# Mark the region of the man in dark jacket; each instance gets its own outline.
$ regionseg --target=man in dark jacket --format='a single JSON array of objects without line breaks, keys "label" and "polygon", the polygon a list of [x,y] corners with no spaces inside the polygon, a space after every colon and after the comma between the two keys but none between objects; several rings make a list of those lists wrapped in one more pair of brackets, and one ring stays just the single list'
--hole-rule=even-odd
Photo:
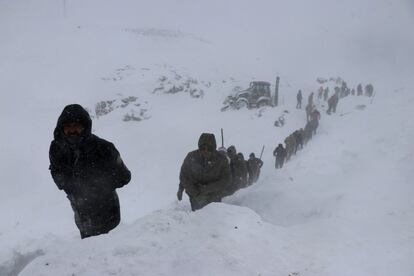
[{"label": "man in dark jacket", "polygon": [[251,185],[257,181],[260,175],[260,170],[263,165],[263,161],[257,157],[256,158],[254,153],[251,153],[247,162],[247,167],[249,175],[249,179],[248,184]]},{"label": "man in dark jacket", "polygon": [[274,150],[273,154],[276,158],[275,167],[276,169],[281,168],[282,168],[287,154],[285,149],[282,144],[279,144],[277,148]]},{"label": "man in dark jacket", "polygon": [[54,139],[51,144],[49,152],[50,162],[50,170],[54,181],[59,189],[65,191],[73,209],[75,218],[75,222],[80,232],[82,239],[88,237],[107,233],[118,225],[120,221],[120,208],[118,196],[115,190],[129,183],[131,177],[131,173],[124,164],[119,153],[113,144],[96,136],[91,133],[92,121],[87,111],[78,104],[73,104],[65,107],[58,120],[54,133]]},{"label": "man in dark jacket", "polygon": [[216,142],[214,134],[203,133],[199,138],[198,149],[191,152],[187,155],[183,162],[180,173],[180,180],[179,189],[177,193],[178,200],[182,200],[182,196],[184,189],[190,199],[191,207],[193,211],[200,209],[212,202],[220,202],[224,194],[231,182],[231,176],[229,164],[227,158],[216,150]]}]

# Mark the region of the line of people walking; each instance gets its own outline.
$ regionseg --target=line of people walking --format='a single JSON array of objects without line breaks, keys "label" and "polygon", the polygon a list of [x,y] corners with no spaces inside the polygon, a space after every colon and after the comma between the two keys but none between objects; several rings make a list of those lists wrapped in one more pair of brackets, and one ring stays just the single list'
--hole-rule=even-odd
[{"label": "line of people walking", "polygon": [[319,125],[319,121],[321,117],[321,115],[314,105],[311,106],[308,104],[311,108],[310,107],[309,115],[307,115],[307,122],[304,128],[296,130],[284,139],[285,147],[280,142],[277,147],[274,149],[273,154],[275,158],[275,168],[280,169],[283,167],[284,163],[289,161],[293,155],[295,155],[299,149],[303,149],[304,145],[306,145],[308,141],[312,139],[313,135],[315,135],[317,129]]},{"label": "line of people walking", "polygon": [[[75,104],[66,106],[59,117],[54,133],[54,138],[49,149],[50,165],[49,169],[58,189],[65,192],[73,210],[75,222],[78,228],[82,239],[107,233],[116,227],[120,221],[120,204],[116,190],[130,183],[131,173],[125,165],[119,153],[113,144],[92,134],[92,121],[87,111],[82,106]],[[255,183],[259,178],[263,161],[251,153],[248,160],[245,160],[243,154],[236,151],[236,146],[230,146],[227,150],[223,147],[218,151],[214,134],[202,133],[198,142],[198,149],[188,153],[181,167],[179,178],[180,182],[177,196],[180,201],[184,191],[189,195],[192,211],[197,210],[212,202],[220,202],[223,197],[228,196],[239,190]]]},{"label": "line of people walking", "polygon": [[[374,88],[372,84],[367,84],[364,88],[361,83],[357,85],[356,89],[350,89],[345,81],[342,81],[341,86],[334,86],[334,93],[331,95],[329,95],[330,92],[329,87],[325,87],[321,86],[318,91],[317,97],[319,101],[324,101],[328,103],[328,107],[327,114],[329,115],[336,112],[337,104],[338,106],[339,99],[352,95],[360,96],[364,95],[368,97],[374,97]],[[306,109],[307,115],[313,108],[313,102],[314,92],[311,92],[308,98],[308,103]],[[303,95],[301,90],[299,90],[296,96],[297,100],[296,109],[302,109],[302,103]]]},{"label": "line of people walking", "polygon": [[[65,192],[74,212],[75,222],[80,232],[82,238],[108,233],[120,223],[120,211],[119,200],[115,190],[129,184],[131,177],[131,173],[125,165],[119,153],[113,144],[92,134],[92,121],[87,111],[81,106],[76,104],[66,106],[59,117],[54,133],[54,138],[50,146],[49,154],[50,160],[50,171],[57,188]],[[197,149],[188,153],[182,164],[179,177],[180,182],[177,194],[178,200],[182,200],[184,191],[189,196],[191,207],[193,211],[200,209],[212,202],[220,202],[222,198],[233,194],[238,190],[254,184],[259,179],[263,161],[252,153],[246,161],[242,153],[237,151],[235,146],[217,148],[215,134],[203,133],[199,139]],[[311,139],[316,133],[321,115],[313,103],[313,92],[308,96],[308,103],[306,109],[307,124],[294,132],[284,139],[285,147],[280,143],[272,153],[276,157],[275,168],[279,169]],[[328,110],[335,112],[339,90],[333,96],[336,100]],[[297,108],[301,108],[302,95],[300,89],[297,96],[298,102]]]},{"label": "line of people walking", "polygon": [[198,142],[198,149],[191,152],[186,156],[181,167],[179,180],[180,180],[177,196],[178,200],[182,200],[184,190],[190,199],[191,207],[193,211],[200,209],[212,202],[219,202],[225,197],[233,194],[238,190],[251,185],[258,180],[263,162],[261,159],[256,157],[254,153],[250,153],[248,161],[244,159],[244,155],[239,151],[238,153],[234,144],[226,149],[222,147],[218,150],[214,134],[208,133],[202,133]]}]

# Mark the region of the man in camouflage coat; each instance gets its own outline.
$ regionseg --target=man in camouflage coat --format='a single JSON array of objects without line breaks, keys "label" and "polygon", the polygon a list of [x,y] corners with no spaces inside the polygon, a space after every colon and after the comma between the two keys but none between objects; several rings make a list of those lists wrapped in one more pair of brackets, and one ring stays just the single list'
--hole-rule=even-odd
[{"label": "man in camouflage coat", "polygon": [[185,191],[189,197],[192,210],[195,211],[202,208],[212,202],[220,202],[224,194],[231,182],[231,178],[230,167],[227,158],[216,150],[216,140],[214,134],[204,133],[199,137],[198,149],[191,152],[187,155],[183,162],[180,173],[180,180],[179,189],[177,193],[178,200],[182,200],[182,194]]}]

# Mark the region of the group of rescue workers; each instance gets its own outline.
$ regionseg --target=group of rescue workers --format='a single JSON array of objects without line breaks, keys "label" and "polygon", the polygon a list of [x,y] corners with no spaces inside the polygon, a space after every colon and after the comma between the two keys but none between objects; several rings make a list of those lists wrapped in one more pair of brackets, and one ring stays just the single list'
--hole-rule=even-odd
[{"label": "group of rescue workers", "polygon": [[[74,212],[75,222],[80,232],[82,238],[108,233],[120,223],[120,205],[116,190],[129,183],[132,174],[125,165],[118,151],[113,144],[91,133],[92,121],[88,112],[81,105],[73,104],[65,107],[57,122],[49,152],[51,175],[58,188],[65,192]],[[216,140],[214,134],[202,133],[199,139],[197,149],[187,154],[181,167],[179,178],[180,182],[177,194],[178,200],[182,200],[184,190],[189,197],[192,211],[200,209],[212,202],[220,202],[222,198],[231,195],[240,189],[253,184],[258,180],[263,161],[252,152],[246,162],[242,153],[237,153],[235,146],[217,148]],[[291,157],[309,141],[316,132],[321,115],[314,105],[313,92],[309,95],[306,110],[306,124],[304,128],[296,130],[284,140],[286,146],[279,144],[273,153],[276,158],[275,168],[282,168],[285,161],[289,161]],[[329,89],[320,88],[318,97],[328,101],[328,113],[335,112],[339,98],[355,94],[354,90],[349,90],[344,83],[341,88],[335,87],[335,94],[328,99]],[[373,85],[367,85],[365,91],[367,96],[373,96]],[[301,108],[302,94],[300,90],[297,95],[297,108]],[[357,95],[362,95],[362,85],[357,86]]]},{"label": "group of rescue workers", "polygon": [[[362,83],[358,84],[356,89],[352,89],[348,88],[347,84],[344,80],[339,88],[339,86],[334,87],[334,94],[329,97],[329,91],[330,93],[329,87],[323,88],[323,86],[320,86],[317,96],[318,100],[327,102],[328,104],[327,114],[335,113],[340,98],[346,97],[350,95],[355,96],[360,96],[364,95],[368,97],[374,97],[374,89],[372,84],[367,84],[363,89]],[[306,108],[307,115],[311,112],[313,108],[313,92],[310,93],[308,100],[308,104]],[[302,99],[303,97],[300,89],[297,94],[297,103],[296,108],[301,110],[302,106]]]},{"label": "group of rescue workers", "polygon": [[[296,130],[284,139],[285,147],[281,143],[277,146],[273,152],[275,159],[275,168],[278,169],[283,167],[284,163],[291,159],[292,155],[296,154],[298,150],[303,148],[307,143],[316,133],[321,115],[316,107],[313,102],[313,91],[308,98],[308,103],[306,107],[306,123],[305,127]],[[297,96],[297,108],[301,108],[301,104],[302,96],[301,90],[299,90]]]},{"label": "group of rescue workers", "polygon": [[227,148],[227,150],[223,147],[217,150],[216,140],[214,134],[204,133],[200,136],[198,143],[198,149],[191,152],[186,156],[182,165],[179,178],[180,182],[177,194],[178,200],[182,200],[183,191],[185,191],[190,200],[192,210],[194,211],[202,208],[206,205],[212,202],[220,202],[223,197],[231,195],[238,190],[253,184],[258,180],[263,162],[261,159],[256,157],[252,152],[246,162],[242,153],[238,153],[234,145]]}]

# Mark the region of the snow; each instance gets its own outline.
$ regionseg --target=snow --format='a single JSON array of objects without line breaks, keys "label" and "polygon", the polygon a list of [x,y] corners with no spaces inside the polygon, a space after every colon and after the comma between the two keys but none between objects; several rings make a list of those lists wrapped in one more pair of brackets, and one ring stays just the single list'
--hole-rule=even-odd
[{"label": "snow", "polygon": [[[409,2],[367,1],[332,2],[324,0],[279,2],[261,1],[254,5],[249,1],[155,1],[138,4],[134,1],[66,1],[66,13],[63,17],[62,2],[50,1],[0,1],[0,88],[2,99],[0,122],[2,129],[0,148],[0,275],[396,275],[414,275],[414,210],[413,191],[414,134],[413,53],[414,38],[411,33],[413,5]],[[80,240],[69,203],[64,194],[56,188],[48,171],[48,150],[57,119],[64,106],[75,102],[87,107],[93,116],[93,132],[115,144],[132,173],[131,183],[119,190],[122,219],[121,225],[107,235]],[[197,212],[191,212],[187,196],[179,203],[176,198],[179,169],[186,154],[196,148],[199,135],[203,132],[214,133],[219,143],[220,128],[224,128],[225,146],[233,145],[247,157],[251,151],[259,155],[264,144],[263,166],[259,182]],[[350,96],[339,101],[337,113],[330,116],[323,112],[317,135],[280,170],[274,170],[273,148],[293,131],[305,126],[305,111],[295,109],[297,89],[302,89],[305,100],[310,92],[318,90],[317,77],[341,77],[353,88],[360,82],[374,84],[375,98]],[[251,80],[271,81],[273,91],[276,74],[280,76],[280,107],[221,112],[222,103],[236,85],[246,89]],[[99,118],[93,111],[99,101],[115,100],[118,107],[131,95],[138,99]],[[168,94],[153,90],[163,85],[165,92],[190,80],[196,80],[191,87],[204,90],[201,98],[192,97],[188,91]],[[125,113],[139,115],[142,109],[146,109],[141,121],[123,121]],[[286,120],[284,127],[274,127],[274,121],[284,113]],[[321,112],[326,110],[326,104],[315,100]]]},{"label": "snow", "polygon": [[[134,275],[147,274],[150,270],[152,275],[185,275],[189,273],[197,275],[238,274],[244,275],[261,274],[274,274],[281,271],[287,271],[286,264],[288,257],[273,254],[276,247],[282,250],[284,242],[274,239],[270,243],[268,237],[272,235],[278,235],[280,230],[268,223],[263,222],[259,216],[247,208],[241,208],[223,204],[213,204],[194,214],[186,208],[170,206],[168,210],[157,211],[138,220],[133,224],[115,231],[111,237],[89,239],[86,244],[82,241],[71,242],[63,241],[56,242],[53,248],[45,258],[38,258],[20,275],[58,275],[63,267],[69,268],[71,273],[78,275]],[[260,267],[256,266],[257,259],[262,259]],[[73,258],[63,258],[63,256],[73,256]],[[256,244],[256,248],[252,248],[252,244]],[[211,227],[218,224],[221,227]],[[92,262],[97,265],[88,265]]]}]

